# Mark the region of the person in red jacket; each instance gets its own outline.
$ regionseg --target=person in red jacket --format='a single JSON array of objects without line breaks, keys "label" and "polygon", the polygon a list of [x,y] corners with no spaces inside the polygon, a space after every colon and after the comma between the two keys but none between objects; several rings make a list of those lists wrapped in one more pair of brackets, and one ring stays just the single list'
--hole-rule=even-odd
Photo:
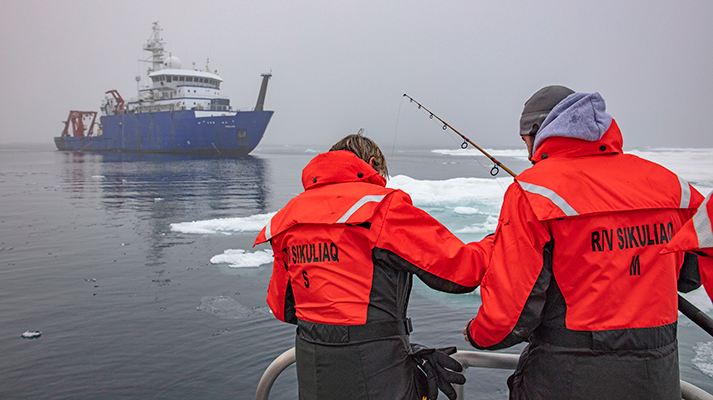
[{"label": "person in red jacket", "polygon": [[693,214],[703,198],[691,185],[664,167],[632,155],[623,154],[621,133],[617,124],[606,111],[603,98],[597,93],[576,93],[562,86],[549,86],[538,91],[526,102],[521,119],[521,133],[534,166],[517,176],[506,192],[495,234],[491,259],[481,285],[482,306],[464,330],[465,339],[478,349],[499,349],[528,341],[514,374],[507,380],[511,399],[680,399],[677,339],[677,294],[679,273],[686,260],[695,269],[696,257],[685,257],[683,252],[658,254]]},{"label": "person in red jacket", "polygon": [[[409,195],[400,190],[385,187],[388,171],[383,153],[371,139],[358,134],[348,136],[333,146],[329,152],[317,156],[303,169],[302,182],[305,190],[274,215],[256,239],[256,244],[270,241],[274,255],[273,273],[269,284],[267,301],[276,319],[297,325],[295,348],[300,399],[407,399],[436,398],[437,389],[422,382],[417,365],[426,370],[438,369],[448,375],[443,366],[458,371],[461,365],[448,356],[455,348],[443,352],[410,345],[411,322],[407,317],[407,307],[414,274],[433,289],[453,293],[471,292],[478,286],[483,275],[490,248],[488,240],[466,245],[427,213],[412,205]],[[465,378],[450,371],[450,378],[438,385],[452,399],[456,396],[448,382],[463,383]]]}]

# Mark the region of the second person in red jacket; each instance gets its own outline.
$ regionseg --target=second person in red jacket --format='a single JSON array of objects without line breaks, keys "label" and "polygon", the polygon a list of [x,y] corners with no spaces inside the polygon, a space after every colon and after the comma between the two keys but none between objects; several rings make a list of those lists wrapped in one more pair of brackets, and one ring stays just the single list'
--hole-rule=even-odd
[{"label": "second person in red jacket", "polygon": [[411,325],[406,313],[414,274],[433,289],[453,293],[471,292],[478,286],[484,273],[490,249],[489,239],[466,245],[426,212],[412,205],[409,195],[400,190],[385,187],[388,172],[384,156],[373,141],[361,135],[350,135],[333,146],[329,152],[317,156],[303,169],[302,180],[305,191],[293,199],[273,217],[256,239],[256,244],[270,241],[274,255],[273,273],[269,284],[267,301],[277,319],[298,325],[295,346],[300,399],[420,399],[426,395],[409,340]]},{"label": "second person in red jacket", "polygon": [[526,104],[521,119],[521,131],[534,166],[518,175],[505,194],[494,241],[492,257],[481,286],[482,307],[464,331],[472,346],[483,349],[500,349],[528,340],[515,372],[508,380],[510,399],[610,399],[668,400],[680,397],[677,332],[678,305],[677,288],[680,271],[685,262],[696,263],[696,256],[684,256],[683,251],[658,254],[692,215],[703,198],[690,184],[662,166],[622,152],[622,134],[615,120],[606,112],[604,100],[598,93],[576,93],[559,85],[540,89]]}]

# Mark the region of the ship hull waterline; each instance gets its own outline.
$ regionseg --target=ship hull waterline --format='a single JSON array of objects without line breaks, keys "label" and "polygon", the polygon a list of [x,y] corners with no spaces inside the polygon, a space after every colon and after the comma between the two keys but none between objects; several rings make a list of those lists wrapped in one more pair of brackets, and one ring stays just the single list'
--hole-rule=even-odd
[{"label": "ship hull waterline", "polygon": [[245,111],[231,112],[225,111],[175,110],[171,111],[120,114],[100,117],[104,134],[93,136],[82,136],[78,137],[68,136],[55,137],[55,143],[58,150],[68,151],[111,152],[167,153],[186,154],[247,155],[260,143],[274,111]]}]

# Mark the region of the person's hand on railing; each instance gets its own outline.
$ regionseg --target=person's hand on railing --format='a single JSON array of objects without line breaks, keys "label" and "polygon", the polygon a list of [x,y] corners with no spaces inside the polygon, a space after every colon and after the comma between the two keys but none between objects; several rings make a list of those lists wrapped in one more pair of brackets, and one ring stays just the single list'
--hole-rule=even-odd
[{"label": "person's hand on railing", "polygon": [[419,344],[411,344],[412,355],[420,368],[426,376],[427,388],[427,399],[432,400],[437,399],[439,389],[451,400],[456,400],[456,393],[451,384],[464,384],[466,380],[465,376],[459,373],[463,371],[462,365],[450,356],[457,351],[455,346],[447,347],[438,349],[428,348]]}]

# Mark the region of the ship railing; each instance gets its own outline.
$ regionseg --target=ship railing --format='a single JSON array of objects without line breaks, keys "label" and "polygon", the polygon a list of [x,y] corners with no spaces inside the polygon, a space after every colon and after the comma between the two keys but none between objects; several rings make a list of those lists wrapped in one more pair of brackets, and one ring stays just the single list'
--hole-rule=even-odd
[{"label": "ship railing", "polygon": [[[475,351],[459,351],[451,356],[463,365],[464,370],[470,367],[515,370],[520,355]],[[278,377],[284,370],[295,362],[295,349],[294,347],[280,354],[267,368],[260,379],[256,392],[255,400],[268,400],[270,391],[274,383]],[[707,392],[688,382],[681,380],[681,396],[682,400],[713,400],[713,396]],[[464,399],[464,385],[453,385],[457,395],[457,399]]]}]

